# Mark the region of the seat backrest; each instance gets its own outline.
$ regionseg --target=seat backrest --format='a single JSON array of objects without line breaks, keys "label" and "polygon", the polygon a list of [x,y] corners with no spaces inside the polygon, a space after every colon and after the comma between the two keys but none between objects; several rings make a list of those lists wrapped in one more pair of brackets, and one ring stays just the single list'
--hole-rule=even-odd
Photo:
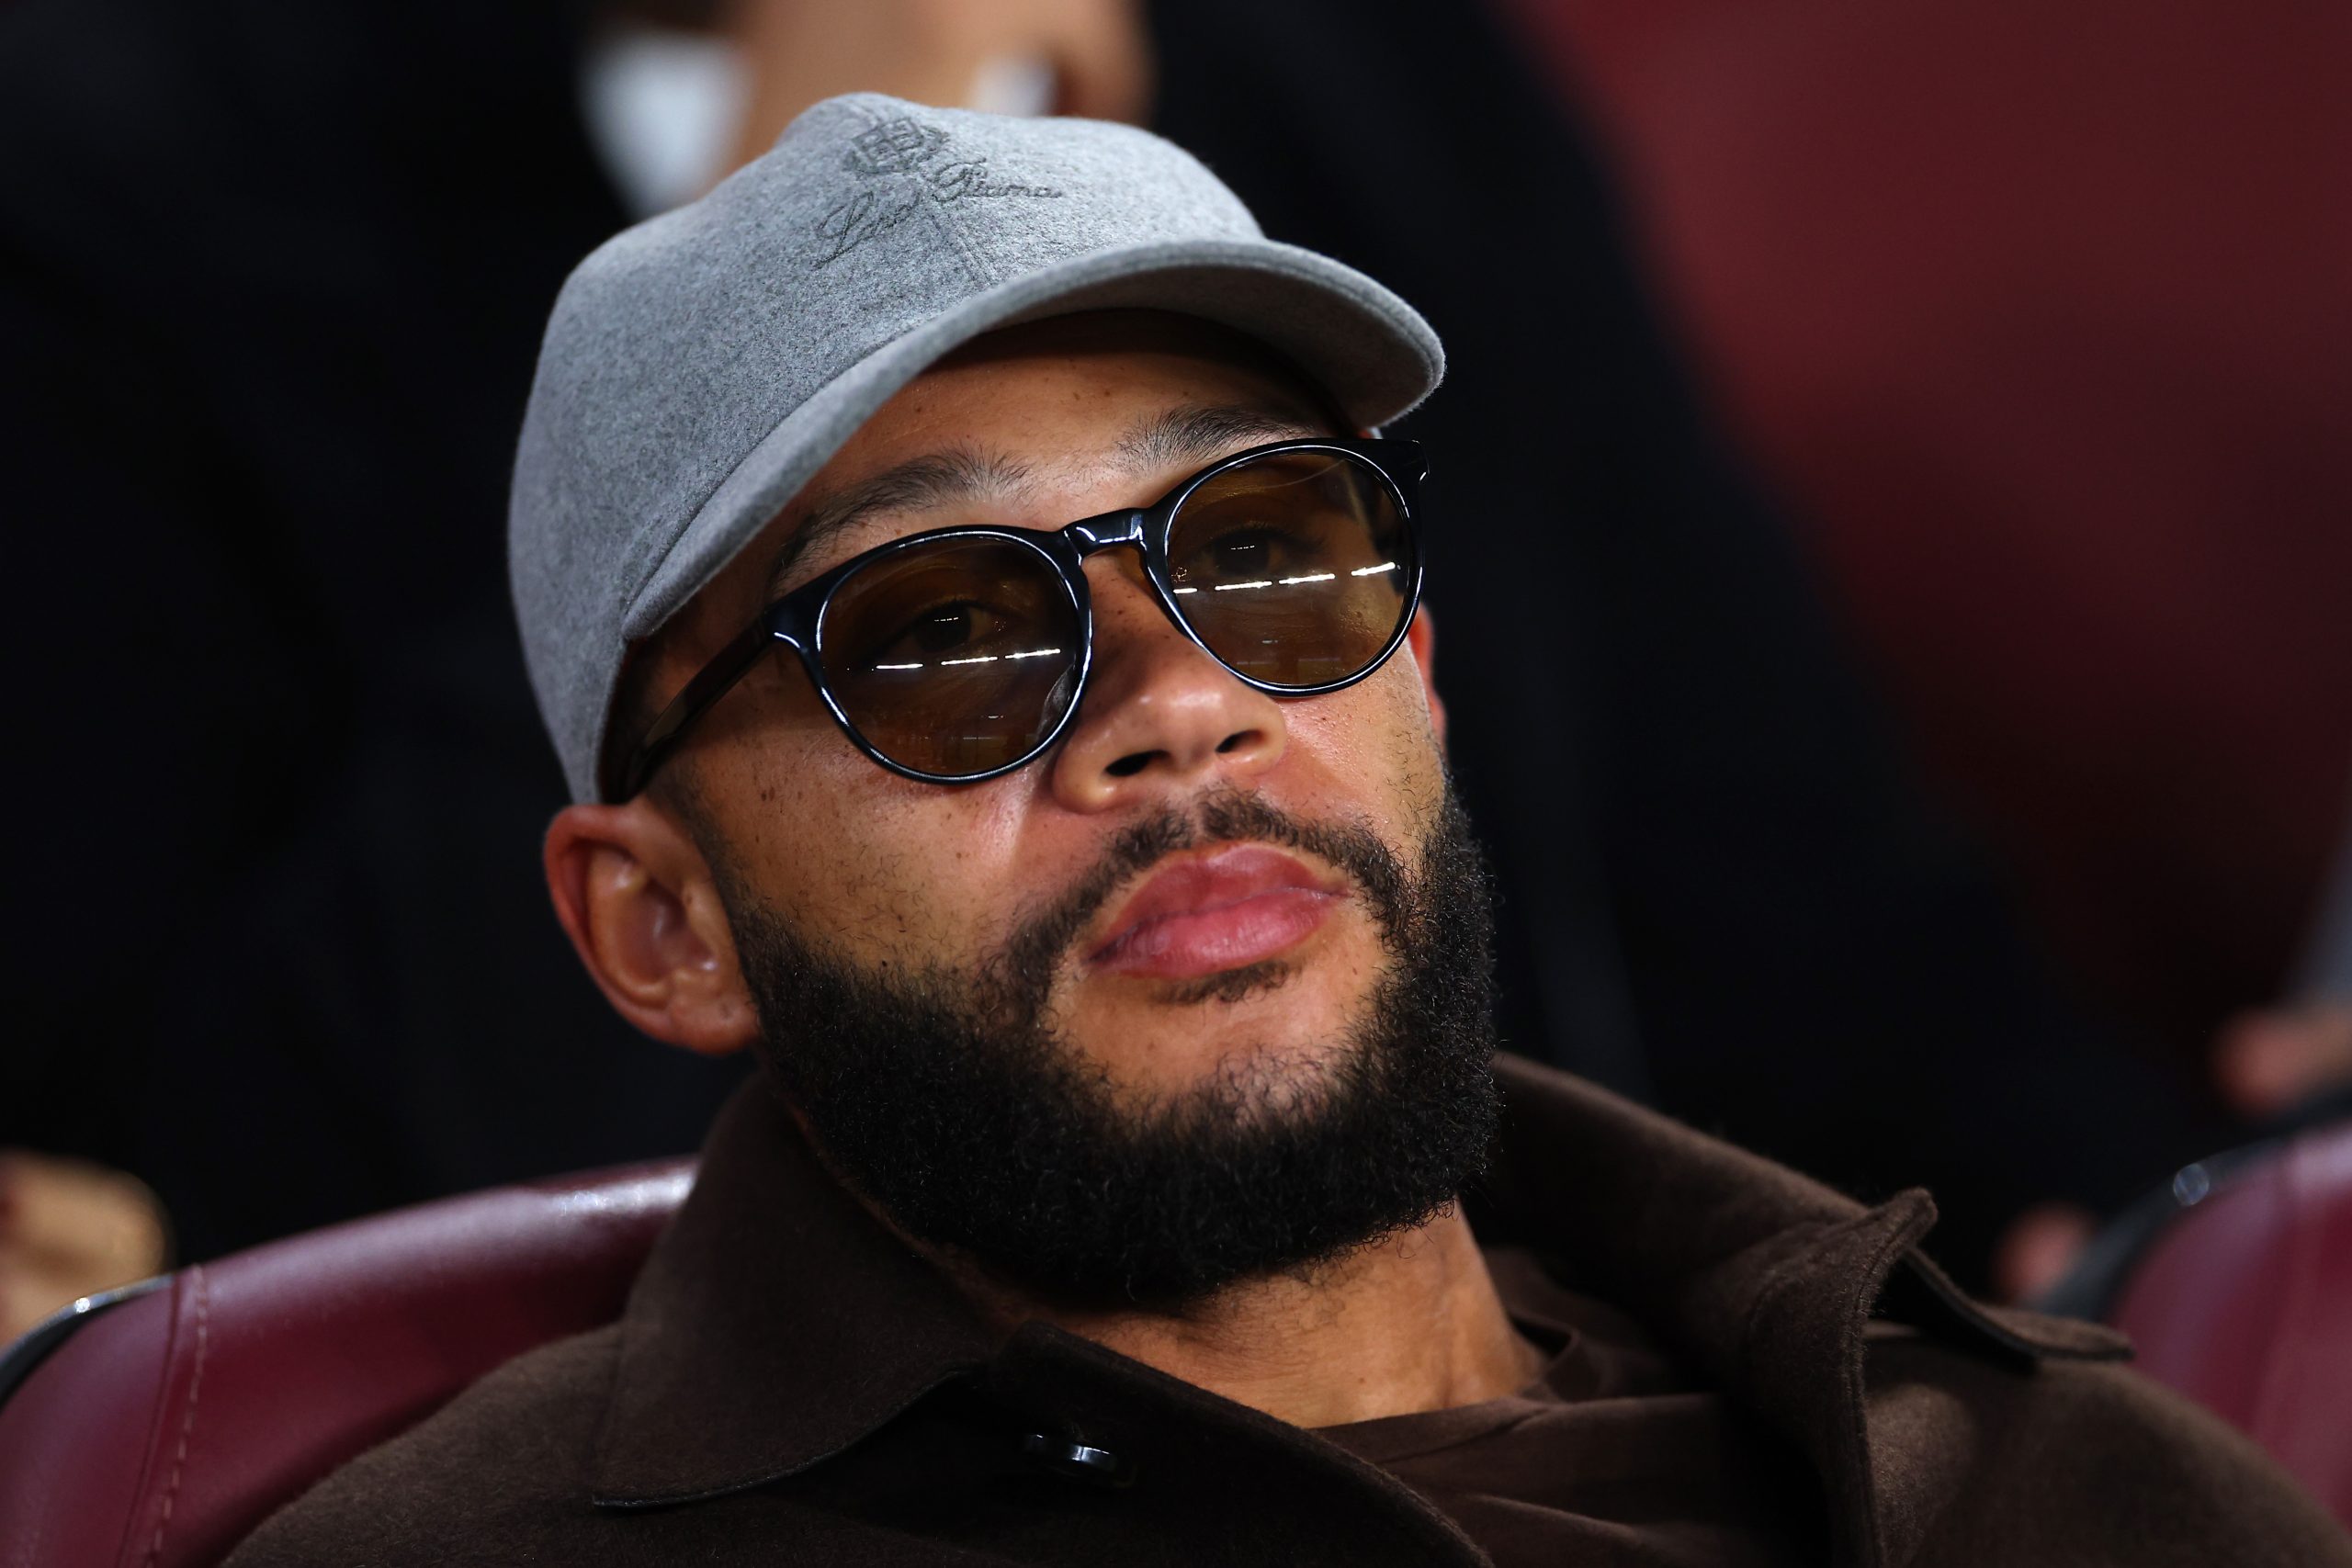
[{"label": "seat backrest", "polygon": [[418,1422],[488,1371],[526,1349],[616,1319],[651,1243],[691,1184],[692,1162],[676,1161],[485,1191],[346,1224],[186,1269],[97,1314],[50,1349],[0,1402],[0,1568],[209,1568],[273,1511],[348,1459]]},{"label": "seat backrest", "polygon": [[2132,1269],[2110,1315],[2134,1340],[2142,1371],[2211,1409],[2254,1438],[2347,1526],[2352,1526],[2352,1122],[2300,1134],[2274,1156],[2249,1164],[2171,1223]]}]

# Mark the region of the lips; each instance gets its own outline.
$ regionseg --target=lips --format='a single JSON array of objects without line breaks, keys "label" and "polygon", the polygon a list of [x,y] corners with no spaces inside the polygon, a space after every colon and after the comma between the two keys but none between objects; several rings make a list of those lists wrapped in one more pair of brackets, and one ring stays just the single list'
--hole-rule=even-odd
[{"label": "lips", "polygon": [[1291,854],[1261,845],[1239,845],[1201,858],[1183,860],[1154,874],[1121,908],[1105,939],[1086,955],[1088,966],[1096,973],[1153,978],[1188,978],[1224,972],[1271,959],[1304,940],[1321,925],[1344,897]]}]

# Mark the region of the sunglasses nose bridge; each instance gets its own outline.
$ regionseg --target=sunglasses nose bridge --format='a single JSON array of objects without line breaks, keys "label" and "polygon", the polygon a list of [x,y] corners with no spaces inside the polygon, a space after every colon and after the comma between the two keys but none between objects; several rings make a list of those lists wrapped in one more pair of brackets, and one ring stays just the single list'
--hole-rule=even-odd
[{"label": "sunglasses nose bridge", "polygon": [[1124,509],[1096,515],[1069,525],[1065,531],[1082,560],[1107,549],[1123,546],[1142,547],[1145,541],[1146,514],[1142,510]]},{"label": "sunglasses nose bridge", "polygon": [[[1083,519],[1062,530],[1080,563],[1104,551],[1124,547],[1136,550],[1141,589],[1176,626],[1189,637],[1193,635],[1173,600],[1170,600],[1153,567],[1148,538],[1151,513],[1143,509],[1123,509]],[[1090,639],[1092,635],[1090,606]]]}]

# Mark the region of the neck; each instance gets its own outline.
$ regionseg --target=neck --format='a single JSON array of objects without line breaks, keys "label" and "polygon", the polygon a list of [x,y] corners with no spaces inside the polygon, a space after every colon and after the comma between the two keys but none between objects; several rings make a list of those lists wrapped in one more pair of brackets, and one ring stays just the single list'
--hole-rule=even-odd
[{"label": "neck", "polygon": [[1301,1427],[1315,1427],[1470,1404],[1508,1394],[1526,1385],[1538,1372],[1544,1357],[1510,1325],[1468,1224],[1455,1209],[1414,1230],[1314,1270],[1245,1281],[1179,1313],[1060,1310],[951,1266],[958,1286],[1006,1332],[1025,1321],[1045,1320],[1164,1372]]}]

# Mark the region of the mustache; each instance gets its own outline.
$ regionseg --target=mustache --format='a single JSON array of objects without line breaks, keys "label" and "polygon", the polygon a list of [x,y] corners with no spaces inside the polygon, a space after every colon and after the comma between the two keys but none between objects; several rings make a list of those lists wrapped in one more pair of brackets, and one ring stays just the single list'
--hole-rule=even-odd
[{"label": "mustache", "polygon": [[1166,858],[1204,845],[1246,841],[1265,842],[1312,855],[1340,870],[1363,897],[1377,923],[1392,937],[1397,934],[1409,906],[1408,873],[1394,852],[1374,833],[1359,824],[1301,819],[1252,795],[1228,789],[1202,796],[1186,811],[1172,807],[1131,823],[1113,837],[1100,860],[1068,890],[1020,921],[999,960],[1007,978],[1029,995],[1042,994],[1064,953],[1123,886]]}]

